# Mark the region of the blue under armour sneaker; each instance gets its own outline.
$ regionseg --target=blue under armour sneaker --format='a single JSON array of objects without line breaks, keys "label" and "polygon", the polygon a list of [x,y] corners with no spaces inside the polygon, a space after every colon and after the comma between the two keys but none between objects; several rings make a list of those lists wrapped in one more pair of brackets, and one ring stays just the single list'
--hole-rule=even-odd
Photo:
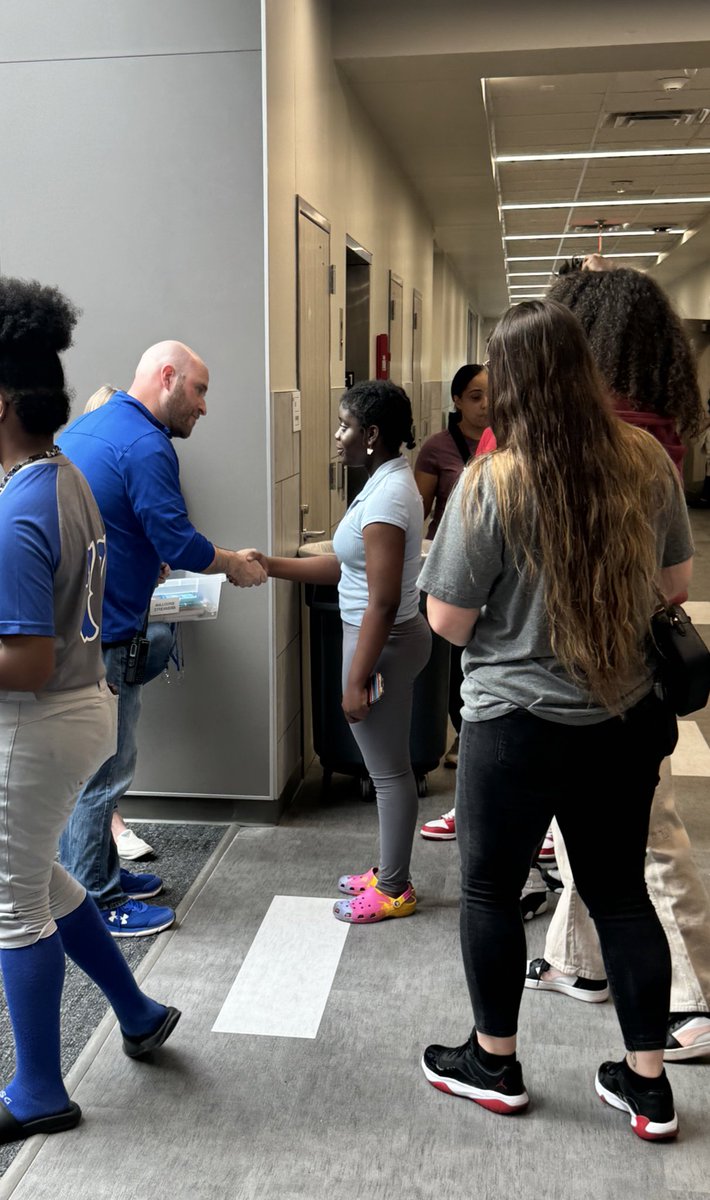
[{"label": "blue under armour sneaker", "polygon": [[136,900],[144,900],[158,895],[163,890],[163,880],[154,873],[134,873],[124,869],[120,869],[120,880],[123,891],[128,898]]},{"label": "blue under armour sneaker", "polygon": [[175,913],[171,908],[148,905],[140,901],[130,899],[113,908],[99,910],[110,934],[115,937],[138,937],[156,934],[170,927],[174,923]]}]

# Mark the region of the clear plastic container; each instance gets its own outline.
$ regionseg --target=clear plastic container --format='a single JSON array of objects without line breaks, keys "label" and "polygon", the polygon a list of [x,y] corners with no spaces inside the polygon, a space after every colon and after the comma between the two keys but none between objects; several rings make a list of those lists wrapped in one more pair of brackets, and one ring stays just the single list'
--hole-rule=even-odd
[{"label": "clear plastic container", "polygon": [[167,580],[158,586],[152,594],[148,621],[176,622],[214,619],[218,615],[221,587],[227,578],[225,574],[204,575],[180,571],[173,571]]}]

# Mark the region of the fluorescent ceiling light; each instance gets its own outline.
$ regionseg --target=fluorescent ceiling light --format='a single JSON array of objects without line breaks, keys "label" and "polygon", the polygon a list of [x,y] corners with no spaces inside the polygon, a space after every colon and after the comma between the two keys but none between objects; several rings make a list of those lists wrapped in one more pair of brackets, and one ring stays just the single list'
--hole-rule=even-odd
[{"label": "fluorescent ceiling light", "polygon": [[[651,229],[645,230],[624,230],[606,233],[603,227],[589,232],[575,233],[571,232],[547,234],[543,233],[534,233],[522,235],[505,235],[504,241],[539,240],[553,240],[575,238],[597,238],[601,235],[617,238],[621,237],[638,236],[654,237],[659,235],[656,231]],[[682,234],[686,233],[686,228],[664,228],[662,233],[666,235],[677,234]]]},{"label": "fluorescent ceiling light", "polygon": [[695,197],[637,198],[590,200],[575,200],[555,202],[531,203],[503,203],[500,208],[507,211],[522,210],[556,209],[596,207],[643,206],[703,203],[710,203],[710,196],[693,196]]},{"label": "fluorescent ceiling light", "polygon": [[[545,286],[544,281],[537,283],[507,283],[508,290],[521,290],[528,291]],[[551,272],[546,272],[546,279],[551,275]]]},{"label": "fluorescent ceiling light", "polygon": [[[541,255],[521,256],[506,256],[506,263],[519,262],[548,261],[553,262],[562,261],[568,257],[567,253],[550,256]],[[627,258],[656,258],[660,255],[658,251],[651,252],[638,252],[611,254],[607,256],[612,259]]]},{"label": "fluorescent ceiling light", "polygon": [[508,279],[522,277],[541,277],[539,276],[547,277],[551,272],[549,271],[541,270],[539,271],[516,271],[508,272],[507,275]]},{"label": "fluorescent ceiling light", "polygon": [[522,154],[500,155],[493,160],[497,163],[532,162],[546,162],[605,159],[631,158],[702,155],[710,154],[710,147],[695,147],[693,148],[676,148],[569,152],[549,152],[537,154]]}]

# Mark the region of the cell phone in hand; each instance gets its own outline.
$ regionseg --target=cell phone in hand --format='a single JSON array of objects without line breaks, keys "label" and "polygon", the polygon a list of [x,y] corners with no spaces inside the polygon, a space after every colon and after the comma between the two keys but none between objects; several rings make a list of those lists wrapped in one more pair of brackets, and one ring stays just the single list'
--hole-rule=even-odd
[{"label": "cell phone in hand", "polygon": [[381,673],[377,672],[370,676],[367,687],[368,699],[368,703],[371,707],[381,698],[384,692],[384,685]]}]

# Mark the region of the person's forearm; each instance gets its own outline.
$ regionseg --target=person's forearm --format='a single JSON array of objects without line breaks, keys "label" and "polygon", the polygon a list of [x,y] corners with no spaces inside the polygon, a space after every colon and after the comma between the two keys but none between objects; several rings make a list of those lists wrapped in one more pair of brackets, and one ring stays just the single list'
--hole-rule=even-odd
[{"label": "person's forearm", "polygon": [[378,660],[391,632],[396,616],[397,608],[378,606],[370,602],[365,612],[359,634],[356,648],[350,666],[347,683],[347,687],[365,687],[376,666]]},{"label": "person's forearm", "polygon": [[207,574],[227,574],[230,560],[230,556],[233,552],[214,546],[215,554],[213,560],[208,566],[204,567],[202,573]]},{"label": "person's forearm", "polygon": [[269,577],[300,583],[306,583],[326,585],[338,585],[341,573],[340,562],[335,554],[326,554],[302,558],[288,557],[265,557]]}]

